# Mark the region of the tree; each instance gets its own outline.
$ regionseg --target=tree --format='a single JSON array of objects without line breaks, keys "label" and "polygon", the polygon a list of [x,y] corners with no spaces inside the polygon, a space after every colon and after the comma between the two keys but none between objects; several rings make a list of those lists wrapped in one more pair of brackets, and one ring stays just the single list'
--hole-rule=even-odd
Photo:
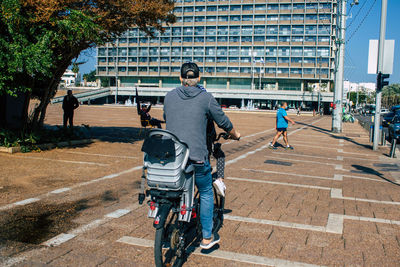
[{"label": "tree", "polygon": [[385,86],[382,91],[382,105],[388,108],[394,105],[400,104],[400,84],[390,84],[392,85]]},{"label": "tree", "polygon": [[86,79],[87,82],[95,82],[96,80],[96,70],[92,70],[91,72],[83,75],[83,78]]},{"label": "tree", "polygon": [[155,0],[151,1],[143,0],[133,1],[127,0],[1,0],[0,8],[0,94],[16,95],[21,92],[27,94],[27,99],[34,98],[39,99],[39,104],[35,107],[31,120],[31,127],[42,126],[50,100],[55,94],[62,75],[73,60],[78,57],[81,51],[112,40],[134,26],[150,35],[163,30],[163,23],[173,23],[175,18],[172,13],[174,5],[172,0]]}]

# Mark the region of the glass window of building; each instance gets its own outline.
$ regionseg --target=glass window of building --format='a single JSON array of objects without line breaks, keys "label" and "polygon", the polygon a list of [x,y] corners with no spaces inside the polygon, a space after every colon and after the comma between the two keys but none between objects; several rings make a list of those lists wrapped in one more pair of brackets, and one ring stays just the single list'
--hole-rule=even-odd
[{"label": "glass window of building", "polygon": [[205,21],[205,17],[203,16],[196,16],[195,18],[195,22],[204,22]]},{"label": "glass window of building", "polygon": [[221,36],[217,37],[217,42],[223,43],[227,43],[228,41],[228,37],[226,36]]},{"label": "glass window of building", "polygon": [[229,60],[230,62],[237,63],[239,62],[239,57],[230,57]]},{"label": "glass window of building", "polygon": [[118,71],[121,72],[126,72],[127,68],[125,67],[118,67]]},{"label": "glass window of building", "polygon": [[194,7],[192,6],[186,6],[188,7],[184,7],[183,11],[185,12],[183,13],[192,12],[194,11]]},{"label": "glass window of building", "polygon": [[301,35],[299,34],[303,35],[304,33],[304,26],[302,25],[293,25],[292,28],[292,34],[296,34]]},{"label": "glass window of building", "polygon": [[107,58],[105,57],[98,57],[98,61],[99,63],[103,63],[107,62]]},{"label": "glass window of building", "polygon": [[144,47],[140,47],[139,50],[139,55],[142,56],[148,56],[149,52],[148,54],[148,48]]},{"label": "glass window of building", "polygon": [[182,31],[181,33],[181,28],[179,27],[173,27],[172,30],[172,34],[173,36],[177,36],[181,35]]},{"label": "glass window of building", "polygon": [[231,5],[230,8],[231,11],[241,11],[241,6],[239,5]]},{"label": "glass window of building", "polygon": [[183,17],[179,16],[180,17],[176,17],[176,22],[179,23],[183,22]]},{"label": "glass window of building", "polygon": [[305,57],[303,61],[303,63],[311,64],[315,64],[316,63],[316,59],[313,57],[311,58]]},{"label": "glass window of building", "polygon": [[228,26],[218,26],[218,35],[228,35]]},{"label": "glass window of building", "polygon": [[293,14],[292,19],[294,21],[304,21],[304,15],[300,14]]},{"label": "glass window of building", "polygon": [[117,54],[116,48],[109,48],[108,51],[108,56],[116,56]]},{"label": "glass window of building", "polygon": [[193,27],[184,27],[183,30],[183,34],[186,35],[193,35]]},{"label": "glass window of building", "polygon": [[281,10],[291,10],[292,9],[292,5],[290,4],[281,4],[280,7]]},{"label": "glass window of building", "polygon": [[265,40],[265,36],[255,36],[254,38],[254,42],[264,42]]},{"label": "glass window of building", "polygon": [[279,47],[278,50],[278,56],[289,56],[290,54],[290,48],[288,47]]},{"label": "glass window of building", "polygon": [[242,17],[242,21],[252,21],[253,19],[253,15],[243,15]]},{"label": "glass window of building", "polygon": [[174,9],[174,13],[178,13],[182,12],[183,8],[181,7],[175,7]]},{"label": "glass window of building", "polygon": [[277,54],[277,48],[275,47],[267,47],[266,50],[266,55],[269,56],[276,56]]},{"label": "glass window of building", "polygon": [[243,73],[251,73],[251,68],[247,67],[242,67],[241,69],[240,67],[240,72]]},{"label": "glass window of building", "polygon": [[216,42],[216,37],[214,36],[207,36],[206,38],[206,42],[212,42],[210,43],[215,42]]},{"label": "glass window of building", "polygon": [[179,57],[171,57],[171,62],[181,62],[181,58]]},{"label": "glass window of building", "polygon": [[252,35],[253,31],[252,26],[242,26],[242,34],[245,35]]},{"label": "glass window of building", "polygon": [[238,56],[239,54],[239,48],[237,47],[229,47],[229,55],[232,56]]},{"label": "glass window of building", "polygon": [[256,25],[255,27],[254,25],[254,34],[258,34],[257,35],[261,34],[265,35],[265,26],[260,26]]},{"label": "glass window of building", "polygon": [[312,68],[304,68],[303,71],[304,74],[314,74],[314,69]]},{"label": "glass window of building", "polygon": [[139,59],[139,63],[140,62],[144,63],[148,61],[148,58],[146,57],[140,57]]},{"label": "glass window of building", "polygon": [[255,21],[265,21],[265,15],[255,15],[254,18]]},{"label": "glass window of building", "polygon": [[160,72],[169,72],[169,67],[161,67],[160,70]]},{"label": "glass window of building", "polygon": [[206,19],[207,22],[213,22],[217,21],[217,17],[215,16],[207,16]]},{"label": "glass window of building", "polygon": [[285,63],[286,64],[287,62],[287,65],[290,61],[288,57],[279,57],[278,59],[278,63]]},{"label": "glass window of building", "polygon": [[300,57],[303,56],[303,48],[301,47],[292,47],[291,50],[291,56],[299,57],[300,55]]},{"label": "glass window of building", "polygon": [[278,21],[279,17],[278,15],[267,15],[267,21]]},{"label": "glass window of building", "polygon": [[207,26],[206,29],[206,35],[216,35],[216,26]]},{"label": "glass window of building", "polygon": [[218,47],[217,50],[217,55],[219,56],[223,55],[227,55],[227,47]]},{"label": "glass window of building", "polygon": [[180,37],[173,37],[172,40],[173,43],[181,43],[182,42],[182,38]]},{"label": "glass window of building", "polygon": [[199,42],[204,42],[204,37],[195,37],[194,40],[194,42],[198,43]]},{"label": "glass window of building", "polygon": [[208,11],[206,12],[216,12],[217,11],[217,7],[215,6],[207,6],[206,10]]},{"label": "glass window of building", "polygon": [[229,16],[219,16],[218,19],[218,21],[225,22],[229,21]]},{"label": "glass window of building", "polygon": [[194,50],[194,55],[203,55],[204,53],[204,47],[195,47]]},{"label": "glass window of building", "polygon": [[182,62],[193,62],[193,57],[183,57],[182,60]]},{"label": "glass window of building", "polygon": [[267,57],[265,60],[266,63],[276,63],[277,59],[276,61],[276,57]]},{"label": "glass window of building", "polygon": [[203,35],[205,34],[205,30],[203,26],[198,26],[194,28],[194,34],[197,35]]},{"label": "glass window of building", "polygon": [[139,72],[147,72],[147,69],[149,68],[145,67],[140,67],[138,68]]},{"label": "glass window of building", "polygon": [[265,10],[266,10],[266,5],[264,4],[256,4],[255,6],[255,10],[262,10],[260,11]]},{"label": "glass window of building", "polygon": [[291,26],[285,25],[284,26],[280,26],[279,29],[279,34],[282,35],[290,35]]},{"label": "glass window of building", "polygon": [[253,5],[242,5],[242,10],[245,11],[252,11],[253,9]]},{"label": "glass window of building", "polygon": [[315,14],[307,14],[306,16],[306,20],[317,20],[318,18],[319,17]]},{"label": "glass window of building", "polygon": [[149,67],[149,71],[152,72],[158,72],[158,67]]},{"label": "glass window of building", "polygon": [[315,52],[316,52],[314,47],[305,47],[304,50],[304,56],[308,57],[313,56],[315,56]]},{"label": "glass window of building", "polygon": [[239,73],[239,68],[237,67],[229,67],[228,72],[231,73]]},{"label": "glass window of building", "polygon": [[205,62],[209,62],[212,63],[216,61],[215,58],[216,57],[207,57],[205,60]]},{"label": "glass window of building", "polygon": [[143,37],[139,39],[140,43],[148,43],[148,39],[149,38]]},{"label": "glass window of building", "polygon": [[149,62],[158,62],[158,57],[149,57]]},{"label": "glass window of building", "polygon": [[188,56],[192,55],[193,51],[193,48],[191,47],[184,47],[183,50],[183,55]]},{"label": "glass window of building", "polygon": [[278,32],[278,26],[272,26],[268,25],[267,28],[267,34],[277,34]]},{"label": "glass window of building", "polygon": [[236,36],[230,36],[229,39],[230,44],[231,43],[235,43],[240,42],[240,37]]},{"label": "glass window of building", "polygon": [[325,34],[329,35],[330,33],[330,28],[329,26],[321,25],[319,26],[318,27],[318,34],[320,35]]},{"label": "glass window of building", "polygon": [[194,57],[194,62],[201,62],[202,64],[203,60],[203,57]]},{"label": "glass window of building", "polygon": [[181,53],[181,47],[172,47],[171,50],[171,54],[174,55],[180,55]]},{"label": "glass window of building", "polygon": [[289,69],[287,68],[278,68],[277,71],[278,74],[288,74],[289,73]]},{"label": "glass window of building", "polygon": [[275,36],[267,36],[266,38],[266,42],[277,42],[277,37]]},{"label": "glass window of building", "polygon": [[222,63],[227,62],[227,58],[225,57],[217,57],[217,63]]},{"label": "glass window of building", "polygon": [[241,57],[240,60],[240,62],[245,63],[251,63],[251,57]]},{"label": "glass window of building", "polygon": [[106,56],[106,48],[99,48],[98,51],[98,56]]},{"label": "glass window of building", "polygon": [[196,6],[195,9],[196,12],[204,12],[205,10],[205,6]]},{"label": "glass window of building", "polygon": [[279,38],[279,42],[284,42],[282,43],[289,42],[290,42],[290,36],[280,36]]},{"label": "glass window of building", "polygon": [[232,35],[239,35],[240,33],[240,27],[238,26],[231,26],[229,30],[229,34]]},{"label": "glass window of building", "polygon": [[291,15],[286,14],[282,14],[281,16],[280,14],[279,20],[282,21],[290,21],[291,19]]},{"label": "glass window of building", "polygon": [[308,35],[315,35],[317,32],[317,26],[313,25],[306,25],[305,28],[305,34]]},{"label": "glass window of building", "polygon": [[214,56],[216,55],[216,51],[215,47],[207,47],[206,50],[206,55],[209,56]]},{"label": "glass window of building", "polygon": [[268,4],[267,6],[267,10],[279,10],[279,4]]},{"label": "glass window of building", "polygon": [[302,57],[292,57],[291,60],[292,65],[294,63],[302,63],[303,59],[302,61]]},{"label": "glass window of building", "polygon": [[171,72],[176,72],[174,73],[179,72],[180,72],[180,67],[171,67]]},{"label": "glass window of building", "polygon": [[318,38],[318,42],[329,42],[330,40],[330,36],[319,36]]},{"label": "glass window of building", "polygon": [[129,57],[128,60],[128,62],[137,62],[137,57]]},{"label": "glass window of building", "polygon": [[316,41],[316,36],[305,36],[305,42],[310,42],[315,43]]},{"label": "glass window of building", "polygon": [[331,3],[319,3],[319,9],[331,9],[332,5],[331,7]]},{"label": "glass window of building", "polygon": [[160,60],[162,62],[169,62],[169,57],[161,57]]},{"label": "glass window of building", "polygon": [[329,47],[318,47],[317,50],[317,56],[328,57],[329,57],[329,51],[330,51]]},{"label": "glass window of building", "polygon": [[188,17],[184,17],[183,21],[187,23],[189,22],[193,22],[194,20],[192,16]]},{"label": "glass window of building", "polygon": [[240,50],[241,55],[245,56],[249,56],[250,54],[251,48],[249,47],[241,47],[241,52]]},{"label": "glass window of building", "polygon": [[227,5],[219,5],[218,7],[218,11],[229,11],[229,6]]},{"label": "glass window of building", "polygon": [[128,72],[136,72],[137,71],[137,67],[128,67]]},{"label": "glass window of building", "polygon": [[234,16],[230,16],[230,20],[233,21],[241,21],[241,19],[240,15],[232,15]]},{"label": "glass window of building", "polygon": [[161,40],[162,43],[169,43],[171,41],[170,37],[162,37]]},{"label": "glass window of building", "polygon": [[318,8],[318,3],[307,3],[306,5],[306,9],[311,10],[309,9],[313,9],[317,10]]},{"label": "glass window of building", "polygon": [[129,30],[129,36],[138,36],[138,29],[132,28]]},{"label": "glass window of building", "polygon": [[192,43],[193,41],[193,37],[184,37],[183,40],[183,42],[188,43]]},{"label": "glass window of building", "polygon": [[250,36],[242,36],[241,38],[243,43],[244,42],[250,42],[251,44],[252,40],[252,37]]},{"label": "glass window of building", "polygon": [[215,72],[215,68],[213,67],[206,67],[205,70],[205,72],[211,74]]}]

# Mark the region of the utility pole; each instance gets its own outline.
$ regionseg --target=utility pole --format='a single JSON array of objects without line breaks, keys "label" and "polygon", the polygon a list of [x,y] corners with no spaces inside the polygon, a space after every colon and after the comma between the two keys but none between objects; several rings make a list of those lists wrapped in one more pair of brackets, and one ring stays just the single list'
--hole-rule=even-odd
[{"label": "utility pole", "polygon": [[332,132],[337,133],[342,133],[342,109],[343,87],[344,65],[345,41],[346,17],[346,8],[347,0],[340,0],[339,17],[339,37],[337,43],[338,49],[335,78],[334,104],[334,108],[332,116]]},{"label": "utility pole", "polygon": [[382,0],[381,9],[380,32],[378,51],[378,64],[377,69],[378,75],[377,84],[376,97],[375,114],[374,127],[373,150],[377,150],[378,148],[380,128],[381,116],[381,103],[382,89],[381,79],[383,68],[384,54],[385,34],[386,28],[387,6],[387,0]]}]

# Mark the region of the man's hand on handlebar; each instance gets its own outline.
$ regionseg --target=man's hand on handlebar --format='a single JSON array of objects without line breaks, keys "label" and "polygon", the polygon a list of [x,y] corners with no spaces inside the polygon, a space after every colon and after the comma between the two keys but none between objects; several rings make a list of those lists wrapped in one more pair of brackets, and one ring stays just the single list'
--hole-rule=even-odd
[{"label": "man's hand on handlebar", "polygon": [[238,132],[233,128],[229,133],[230,138],[234,140],[240,140],[241,134]]}]

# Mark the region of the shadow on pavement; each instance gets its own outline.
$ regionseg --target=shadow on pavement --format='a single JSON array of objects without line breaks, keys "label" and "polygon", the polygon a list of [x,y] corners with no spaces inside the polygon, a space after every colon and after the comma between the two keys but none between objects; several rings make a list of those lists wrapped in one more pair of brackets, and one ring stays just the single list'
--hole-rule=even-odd
[{"label": "shadow on pavement", "polygon": [[382,173],[374,169],[367,167],[359,165],[353,164],[352,167],[356,169],[358,172],[356,173],[364,173],[378,176],[380,178],[390,183],[395,185],[400,186],[400,184],[392,181],[384,177]]}]

